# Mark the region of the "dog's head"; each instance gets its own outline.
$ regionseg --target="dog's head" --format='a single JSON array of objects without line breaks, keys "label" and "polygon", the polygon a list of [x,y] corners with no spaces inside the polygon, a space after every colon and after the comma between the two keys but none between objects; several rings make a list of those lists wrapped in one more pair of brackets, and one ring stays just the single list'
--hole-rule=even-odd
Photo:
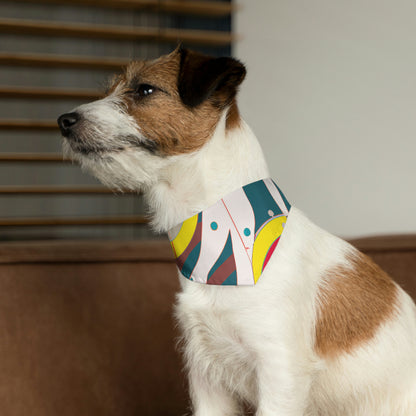
[{"label": "dog's head", "polygon": [[136,189],[150,184],[160,168],[164,166],[169,158],[198,151],[211,137],[223,113],[227,111],[227,123],[229,129],[238,124],[238,111],[235,104],[235,96],[239,85],[245,77],[245,67],[233,58],[214,58],[178,47],[173,53],[152,61],[134,61],[128,66],[123,74],[115,77],[105,97],[97,101],[77,107],[72,112],[59,116],[58,123],[64,139],[64,151],[69,157],[78,161],[107,185],[121,189]]}]

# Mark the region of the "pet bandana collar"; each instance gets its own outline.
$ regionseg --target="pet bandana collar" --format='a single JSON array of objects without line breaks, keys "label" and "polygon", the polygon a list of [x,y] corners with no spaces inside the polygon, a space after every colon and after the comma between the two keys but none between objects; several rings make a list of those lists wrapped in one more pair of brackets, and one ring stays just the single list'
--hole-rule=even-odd
[{"label": "pet bandana collar", "polygon": [[268,178],[244,186],[227,195],[212,206],[186,220],[168,232],[168,236],[175,255],[178,268],[184,276],[195,282],[216,285],[252,285],[256,284],[268,262],[278,243],[284,227],[291,206],[272,179]]}]

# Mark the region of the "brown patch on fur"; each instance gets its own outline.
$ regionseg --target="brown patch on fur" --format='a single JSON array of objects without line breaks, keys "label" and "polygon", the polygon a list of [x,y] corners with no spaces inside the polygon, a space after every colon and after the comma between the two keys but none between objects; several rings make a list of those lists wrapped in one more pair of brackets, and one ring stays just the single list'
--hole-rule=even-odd
[{"label": "brown patch on fur", "polygon": [[228,110],[226,121],[226,129],[229,130],[239,127],[241,122],[239,110],[235,98]]},{"label": "brown patch on fur", "polygon": [[[142,134],[146,139],[154,143],[159,153],[163,155],[172,155],[192,152],[202,147],[212,135],[221,115],[221,109],[216,107],[209,99],[194,108],[188,108],[180,99],[177,85],[180,62],[180,55],[177,50],[170,54],[153,61],[132,62],[128,67],[123,77],[118,79],[111,89],[117,95],[122,94],[128,113],[135,118]],[[132,89],[141,84],[148,84],[158,88],[152,95],[141,99],[135,99]]]},{"label": "brown patch on fur", "polygon": [[318,295],[319,308],[317,316],[315,349],[320,356],[334,357],[342,353],[351,353],[353,349],[372,339],[379,327],[394,315],[397,296],[397,288],[391,278],[383,271],[369,258],[358,252],[350,261],[350,266],[339,266],[327,271],[326,282],[322,286]]}]

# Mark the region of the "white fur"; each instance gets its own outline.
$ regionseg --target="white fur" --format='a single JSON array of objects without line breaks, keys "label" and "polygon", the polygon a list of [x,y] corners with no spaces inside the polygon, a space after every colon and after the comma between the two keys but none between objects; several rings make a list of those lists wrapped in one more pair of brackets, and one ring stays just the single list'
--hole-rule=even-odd
[{"label": "white fur", "polygon": [[[182,290],[177,299],[176,315],[183,333],[183,346],[195,416],[229,416],[239,414],[240,399],[251,403],[257,410],[256,416],[416,416],[416,321],[415,306],[408,296],[399,288],[399,314],[380,328],[372,340],[360,346],[351,354],[342,354],[332,361],[319,357],[314,349],[317,293],[325,271],[334,266],[348,262],[347,255],[354,251],[350,245],[315,226],[297,208],[292,208],[282,238],[265,271],[255,287],[228,287],[204,285],[191,282],[180,275]],[[77,159],[108,185],[143,190],[152,215],[152,224],[157,231],[165,232],[185,219],[211,205],[223,196],[241,186],[269,176],[263,155],[255,136],[243,121],[239,127],[227,131],[223,115],[210,141],[198,151],[191,154],[163,157],[132,147],[95,158],[77,155]],[[112,141],[126,115],[121,112],[111,115],[105,100],[96,107],[80,107],[94,118],[100,111],[111,125],[104,140]],[[141,129],[128,121],[123,129]]]}]

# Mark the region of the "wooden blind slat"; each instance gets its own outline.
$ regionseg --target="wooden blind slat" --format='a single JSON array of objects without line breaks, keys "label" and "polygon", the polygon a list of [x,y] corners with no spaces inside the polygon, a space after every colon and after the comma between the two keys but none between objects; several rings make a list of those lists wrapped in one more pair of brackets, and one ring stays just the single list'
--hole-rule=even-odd
[{"label": "wooden blind slat", "polygon": [[215,1],[173,0],[40,0],[17,0],[21,2],[59,4],[64,4],[88,6],[107,7],[111,8],[139,10],[154,12],[168,13],[189,14],[213,17],[221,17],[230,15],[235,9],[232,4]]},{"label": "wooden blind slat", "polygon": [[78,90],[47,88],[14,87],[4,86],[0,86],[0,98],[13,98],[36,99],[59,99],[92,100],[98,99],[103,96],[102,92],[95,90]]},{"label": "wooden blind slat", "polygon": [[133,215],[127,216],[101,217],[64,217],[58,218],[54,217],[34,218],[0,218],[0,226],[14,227],[43,226],[77,226],[100,225],[124,225],[147,224],[148,220],[143,216]]},{"label": "wooden blind slat", "polygon": [[0,162],[57,162],[61,162],[68,160],[64,159],[62,154],[48,153],[0,153]]},{"label": "wooden blind slat", "polygon": [[157,4],[152,7],[156,7],[158,11],[169,13],[194,14],[205,16],[220,17],[230,15],[235,9],[232,3],[228,3],[208,1],[184,1],[182,0],[178,1],[170,0],[158,1],[156,0],[151,2]]},{"label": "wooden blind slat", "polygon": [[17,66],[40,67],[65,68],[94,69],[117,71],[128,64],[129,60],[125,59],[93,58],[78,56],[65,56],[41,54],[35,54],[0,52],[0,65]]},{"label": "wooden blind slat", "polygon": [[128,28],[119,26],[107,25],[93,25],[43,21],[26,20],[16,19],[0,19],[0,32],[17,34],[21,35],[24,34],[61,37],[96,38],[122,40],[139,40],[156,42],[177,43],[181,41],[185,43],[212,46],[222,46],[231,44],[234,39],[233,35],[228,32],[182,29],[158,28]]},{"label": "wooden blind slat", "polygon": [[23,120],[15,119],[13,120],[0,120],[0,129],[5,130],[58,130],[58,126],[56,121],[52,120]]}]

